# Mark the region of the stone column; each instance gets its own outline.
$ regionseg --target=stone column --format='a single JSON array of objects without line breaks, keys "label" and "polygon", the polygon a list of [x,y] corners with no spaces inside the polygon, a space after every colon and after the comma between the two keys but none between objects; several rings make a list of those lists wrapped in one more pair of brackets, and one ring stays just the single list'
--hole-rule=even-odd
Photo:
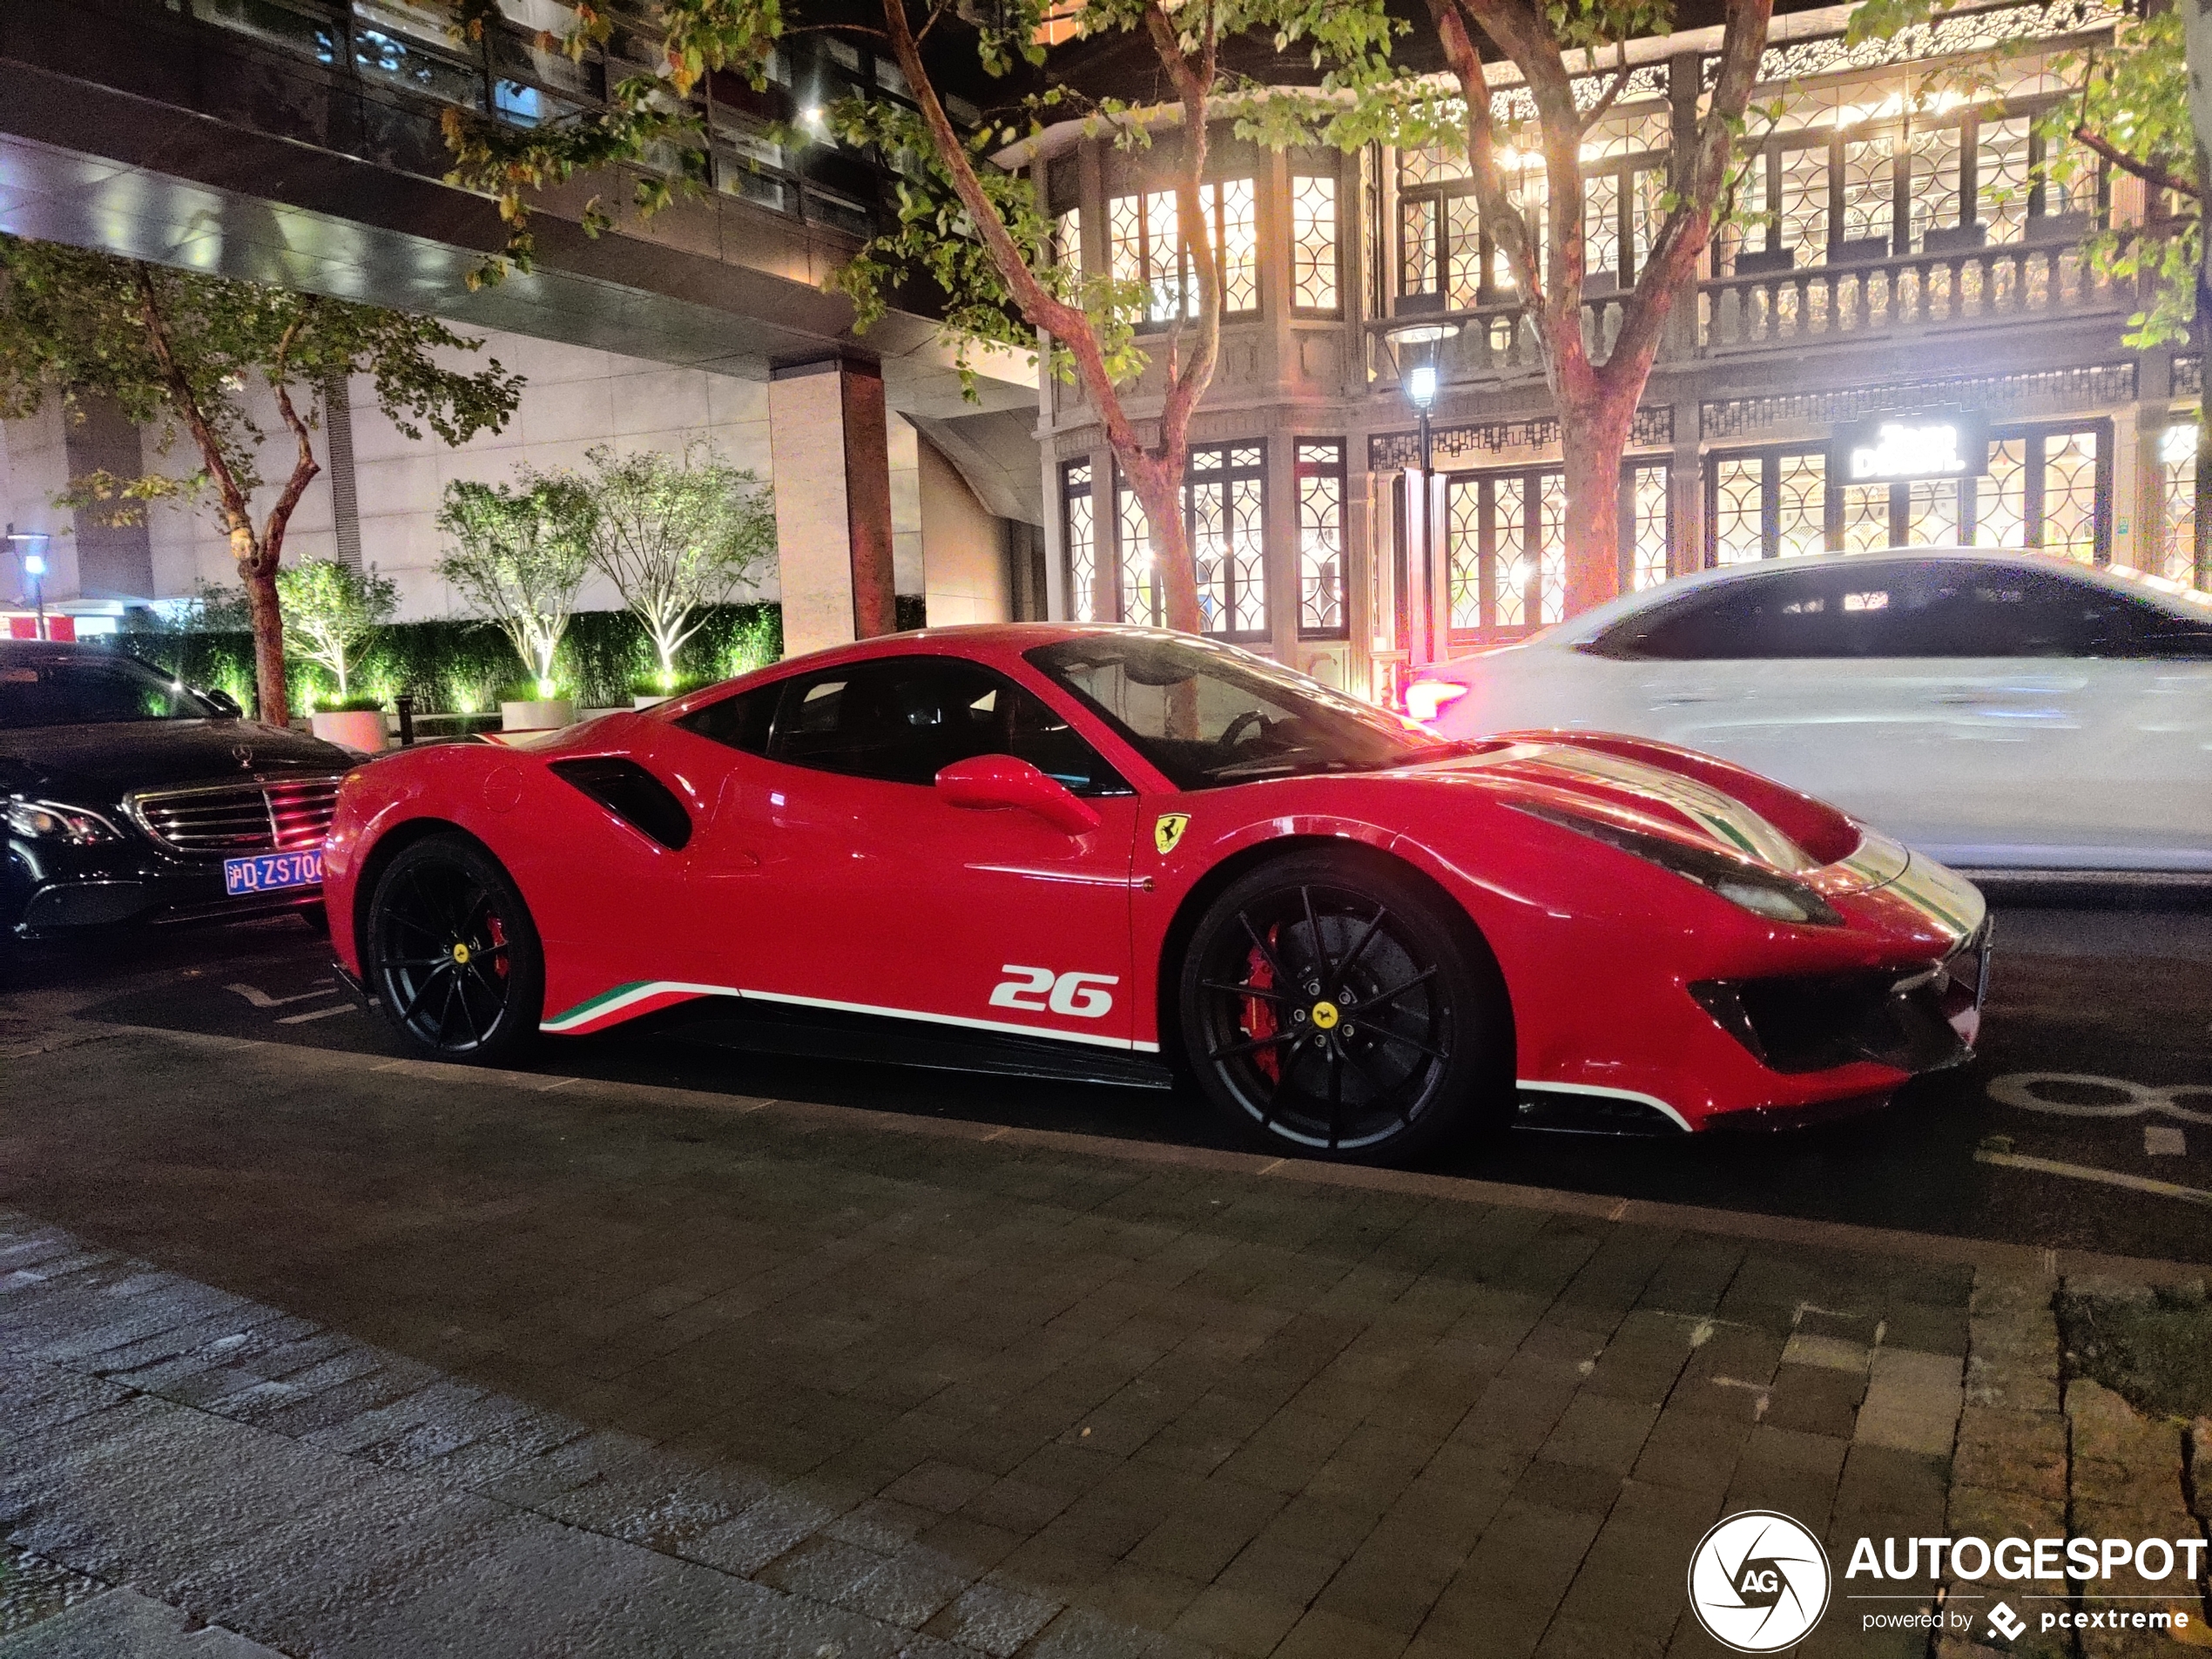
[{"label": "stone column", "polygon": [[886,404],[880,368],[860,360],[836,357],[772,369],[769,401],[786,654],[793,655],[894,631],[895,612]]}]

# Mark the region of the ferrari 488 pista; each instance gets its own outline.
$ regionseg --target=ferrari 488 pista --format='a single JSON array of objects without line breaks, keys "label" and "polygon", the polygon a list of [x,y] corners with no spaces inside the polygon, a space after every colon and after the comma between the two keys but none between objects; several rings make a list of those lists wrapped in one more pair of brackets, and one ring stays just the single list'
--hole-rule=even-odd
[{"label": "ferrari 488 pista", "polygon": [[679,1003],[835,1030],[846,1053],[916,1037],[942,1055],[1060,1057],[1103,1076],[1186,1072],[1219,1109],[1283,1150],[1377,1161],[1529,1118],[1660,1133],[1797,1122],[1883,1103],[1912,1076],[1965,1061],[1976,1035],[1986,936],[1983,900],[1970,885],[1819,803],[1729,764],[1658,743],[1580,732],[1442,740],[1379,709],[1227,645],[1131,628],[1016,624],[890,637],[792,661],[640,712],[616,714],[539,739],[420,747],[357,768],[345,782],[323,868],[340,963],[421,1052],[495,1062],[541,1034],[587,1034]]}]

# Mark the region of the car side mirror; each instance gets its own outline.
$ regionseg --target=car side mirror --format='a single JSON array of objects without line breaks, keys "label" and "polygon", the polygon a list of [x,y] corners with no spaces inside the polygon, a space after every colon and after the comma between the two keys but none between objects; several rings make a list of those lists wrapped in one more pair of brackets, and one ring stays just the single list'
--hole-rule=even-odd
[{"label": "car side mirror", "polygon": [[934,782],[949,806],[978,810],[1019,809],[1033,813],[1073,838],[1096,829],[1102,821],[1098,813],[1031,764],[1008,755],[987,755],[957,762],[939,771]]},{"label": "car side mirror", "polygon": [[244,711],[239,702],[226,691],[219,688],[197,689],[197,694],[205,701],[213,705],[219,714],[232,718],[242,718]]}]

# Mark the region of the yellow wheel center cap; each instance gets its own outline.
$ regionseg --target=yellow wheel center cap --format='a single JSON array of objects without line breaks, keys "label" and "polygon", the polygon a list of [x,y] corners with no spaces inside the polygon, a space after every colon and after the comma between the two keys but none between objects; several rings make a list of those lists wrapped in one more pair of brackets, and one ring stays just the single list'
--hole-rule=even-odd
[{"label": "yellow wheel center cap", "polygon": [[469,946],[465,942],[456,942],[452,948],[451,954],[452,959],[456,965],[466,965],[470,959],[471,953]]},{"label": "yellow wheel center cap", "polygon": [[1332,1029],[1338,1025],[1340,1016],[1339,1008],[1332,1001],[1321,1001],[1313,1005],[1310,1016],[1314,1028],[1325,1031]]}]

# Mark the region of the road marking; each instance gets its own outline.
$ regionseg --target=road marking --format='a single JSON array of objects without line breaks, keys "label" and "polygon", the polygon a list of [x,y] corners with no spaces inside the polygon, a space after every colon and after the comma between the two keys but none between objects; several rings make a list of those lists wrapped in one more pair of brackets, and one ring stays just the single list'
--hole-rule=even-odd
[{"label": "road marking", "polygon": [[261,1009],[273,1008],[293,1003],[336,995],[335,983],[330,983],[327,988],[312,990],[293,995],[280,998],[272,997],[254,986],[240,982],[226,985],[226,989],[243,997],[251,1006]]},{"label": "road marking", "polygon": [[2186,1157],[2188,1151],[2185,1133],[2182,1129],[2168,1125],[2146,1125],[2144,1129],[2145,1150],[2148,1157]]},{"label": "road marking", "polygon": [[[2199,1110],[2180,1104],[2178,1096],[2197,1095],[2212,1105],[2212,1084],[2180,1084],[2160,1089],[2122,1079],[2089,1075],[2032,1071],[1993,1079],[1986,1089],[1991,1100],[2023,1109],[2050,1115],[2080,1117],[2125,1117],[2155,1112],[2188,1123],[2212,1125],[2212,1110]],[[2110,1090],[2128,1096],[2122,1100],[2087,1103],[2046,1100],[2037,1091],[2040,1087],[2054,1085]]]},{"label": "road marking", "polygon": [[1977,1162],[2096,1183],[2212,1207],[2212,1192],[2149,1178],[2027,1156],[1979,1150],[1973,1154]]},{"label": "road marking", "polygon": [[274,1023],[291,1025],[311,1022],[334,1015],[358,1011],[354,1004],[347,1002],[327,1008],[279,1018]]}]

